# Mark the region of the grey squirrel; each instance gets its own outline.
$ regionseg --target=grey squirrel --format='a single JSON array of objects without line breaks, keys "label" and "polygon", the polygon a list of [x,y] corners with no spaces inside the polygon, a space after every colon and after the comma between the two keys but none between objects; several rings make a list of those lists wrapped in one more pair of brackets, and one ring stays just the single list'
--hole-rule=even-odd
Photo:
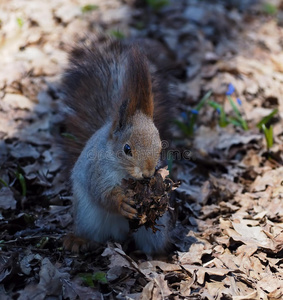
[{"label": "grey squirrel", "polygon": [[[83,45],[73,49],[69,58],[70,63],[63,77],[63,83],[64,101],[67,107],[66,124],[66,131],[73,135],[73,139],[66,140],[65,148],[68,165],[72,168],[71,179],[74,202],[75,235],[90,241],[103,242],[112,239],[121,243],[129,238],[129,219],[136,218],[137,211],[133,199],[127,198],[120,185],[122,180],[130,178],[139,179],[152,176],[155,172],[162,148],[161,140],[166,138],[170,117],[172,117],[172,103],[168,85],[164,80],[157,66],[151,61],[140,43],[124,43],[117,41],[111,41],[99,47],[93,42],[88,45]],[[137,248],[147,253],[164,252],[170,243],[169,230],[170,217],[167,211],[158,221],[159,230],[155,233],[142,227],[132,234]],[[69,249],[78,249],[80,243],[70,237],[65,243],[65,247]]]}]

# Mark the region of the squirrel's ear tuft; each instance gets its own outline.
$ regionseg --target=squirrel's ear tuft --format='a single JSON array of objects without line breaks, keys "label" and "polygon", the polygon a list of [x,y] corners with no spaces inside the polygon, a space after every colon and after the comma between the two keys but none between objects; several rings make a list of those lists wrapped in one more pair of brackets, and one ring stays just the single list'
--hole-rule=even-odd
[{"label": "squirrel's ear tuft", "polygon": [[153,105],[152,85],[150,71],[149,73],[148,61],[145,55],[141,53],[139,49],[133,46],[127,51],[127,56],[126,75],[124,79],[123,88],[121,95],[122,98],[125,99],[120,106],[119,111],[115,120],[112,127],[115,132],[122,130],[126,125],[131,123],[134,115],[139,111],[151,118],[153,118],[153,111],[154,103]]},{"label": "squirrel's ear tuft", "polygon": [[153,118],[153,100],[152,89],[151,76],[149,71],[148,62],[147,58],[133,45],[129,51],[127,71],[127,79],[125,83],[125,93],[129,99],[129,102],[127,110],[127,115],[128,117],[132,116],[139,110],[149,117]]},{"label": "squirrel's ear tuft", "polygon": [[129,117],[128,113],[130,100],[129,99],[125,99],[122,103],[119,109],[119,111],[116,118],[113,123],[112,127],[115,133],[116,132],[121,130],[127,125],[125,124],[129,123]]},{"label": "squirrel's ear tuft", "polygon": [[119,110],[119,120],[117,126],[118,124],[118,129],[122,129],[126,124],[128,119],[128,111],[127,113],[129,106],[129,99],[127,99],[122,102],[122,103]]}]

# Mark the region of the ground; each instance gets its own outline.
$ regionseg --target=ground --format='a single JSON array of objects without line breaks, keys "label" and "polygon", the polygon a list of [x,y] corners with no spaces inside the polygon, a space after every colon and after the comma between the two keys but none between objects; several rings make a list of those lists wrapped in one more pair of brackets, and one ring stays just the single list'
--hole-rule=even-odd
[{"label": "ground", "polygon": [[[265,299],[283,299],[283,293],[283,145],[283,53],[283,5],[280,1],[188,0],[171,1],[97,0],[11,1],[0,1],[0,89],[0,294],[0,299]],[[126,246],[111,242],[98,247],[96,251],[76,255],[64,250],[62,244],[63,237],[72,230],[71,195],[66,176],[62,171],[62,164],[56,139],[62,120],[60,94],[60,77],[67,63],[67,51],[90,33],[119,39],[144,38],[157,41],[162,44],[168,56],[178,67],[171,73],[178,114],[172,127],[174,152],[168,160],[171,177],[182,182],[173,196],[178,217],[172,236],[177,249],[166,257],[150,257],[138,252],[123,252]],[[206,94],[208,99],[201,101]]]}]

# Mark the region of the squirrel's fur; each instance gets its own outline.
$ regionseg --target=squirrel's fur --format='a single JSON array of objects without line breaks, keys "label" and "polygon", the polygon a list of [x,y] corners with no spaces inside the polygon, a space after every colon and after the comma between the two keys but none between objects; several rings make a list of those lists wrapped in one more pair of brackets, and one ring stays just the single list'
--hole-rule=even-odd
[{"label": "squirrel's fur", "polygon": [[[120,185],[123,178],[130,178],[140,179],[153,176],[161,151],[161,139],[165,139],[171,113],[169,88],[159,75],[157,68],[140,49],[138,45],[112,41],[98,48],[94,43],[76,48],[70,53],[70,64],[63,78],[64,101],[67,107],[66,116],[66,130],[74,139],[66,139],[65,146],[66,155],[69,160],[68,164],[72,169],[71,178],[74,196],[75,231],[77,235],[93,241],[104,242],[111,238],[117,241],[123,241],[127,239],[129,232],[128,219],[135,218],[137,212],[135,208],[133,199],[127,199]],[[148,253],[163,251],[169,243],[168,230],[169,217],[167,212],[158,222],[161,226],[159,231],[154,234],[151,229],[147,230],[143,227],[133,234],[137,247]],[[126,146],[130,148],[130,153],[123,150]]]}]

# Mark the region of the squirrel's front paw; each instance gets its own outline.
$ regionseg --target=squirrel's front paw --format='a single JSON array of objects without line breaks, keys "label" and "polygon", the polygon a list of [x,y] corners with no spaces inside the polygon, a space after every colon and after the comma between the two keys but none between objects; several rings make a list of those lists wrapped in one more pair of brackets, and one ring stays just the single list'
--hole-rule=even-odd
[{"label": "squirrel's front paw", "polygon": [[135,201],[130,198],[124,198],[121,203],[120,208],[120,213],[125,217],[129,219],[136,219],[137,217],[137,211],[134,207],[135,205]]},{"label": "squirrel's front paw", "polygon": [[112,203],[111,208],[115,210],[120,214],[129,219],[136,219],[137,217],[137,213],[138,213],[135,207],[135,202],[129,193],[126,196],[122,188],[118,186],[116,186],[111,192],[109,196],[112,201],[109,201]]}]

